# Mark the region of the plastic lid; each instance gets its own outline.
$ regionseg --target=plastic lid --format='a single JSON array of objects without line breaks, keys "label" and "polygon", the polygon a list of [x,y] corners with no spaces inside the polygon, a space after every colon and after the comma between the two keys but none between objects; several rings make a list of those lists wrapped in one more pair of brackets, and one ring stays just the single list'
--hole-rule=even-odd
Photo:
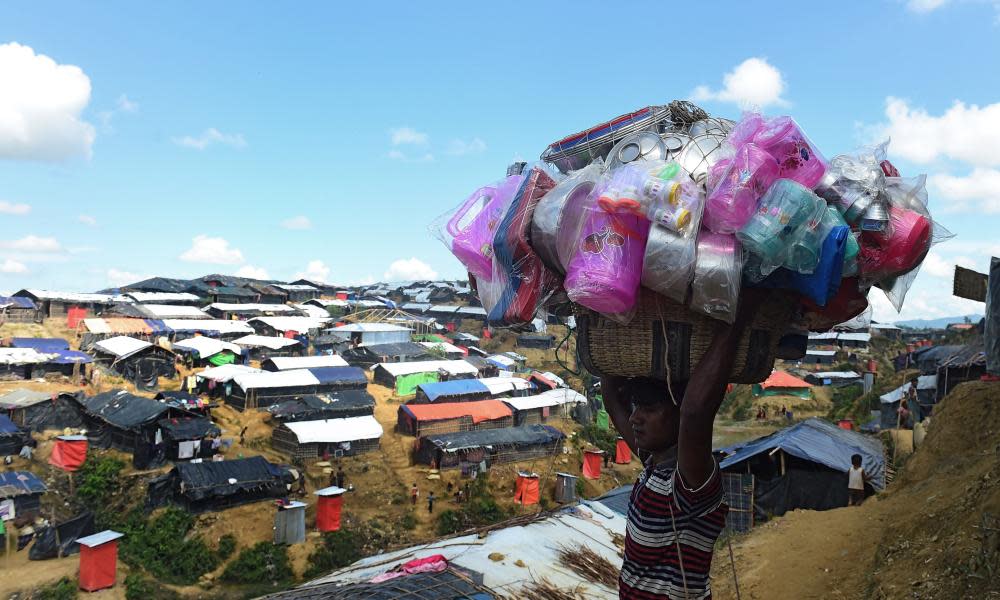
[{"label": "plastic lid", "polygon": [[673,179],[678,174],[680,169],[679,165],[675,162],[669,162],[658,174],[657,172],[656,177],[666,180]]}]

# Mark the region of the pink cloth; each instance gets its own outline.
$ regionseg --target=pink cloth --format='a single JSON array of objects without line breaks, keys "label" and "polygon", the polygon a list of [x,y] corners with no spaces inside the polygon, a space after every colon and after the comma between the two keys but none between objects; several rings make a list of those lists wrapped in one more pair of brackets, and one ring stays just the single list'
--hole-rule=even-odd
[{"label": "pink cloth", "polygon": [[419,559],[415,559],[401,565],[395,569],[377,576],[371,579],[371,583],[379,583],[408,575],[417,573],[442,572],[447,569],[448,563],[443,555],[438,554]]}]

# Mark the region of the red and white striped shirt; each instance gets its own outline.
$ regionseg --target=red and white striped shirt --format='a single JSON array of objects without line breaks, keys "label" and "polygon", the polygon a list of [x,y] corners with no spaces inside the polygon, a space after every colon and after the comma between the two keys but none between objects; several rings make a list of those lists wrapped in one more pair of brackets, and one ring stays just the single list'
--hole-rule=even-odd
[{"label": "red and white striped shirt", "polygon": [[673,462],[647,468],[640,475],[630,497],[624,559],[619,581],[619,595],[621,600],[704,600],[712,598],[709,577],[714,545],[724,527],[728,508],[724,501],[720,472],[717,463],[709,480],[695,491],[687,488]]}]

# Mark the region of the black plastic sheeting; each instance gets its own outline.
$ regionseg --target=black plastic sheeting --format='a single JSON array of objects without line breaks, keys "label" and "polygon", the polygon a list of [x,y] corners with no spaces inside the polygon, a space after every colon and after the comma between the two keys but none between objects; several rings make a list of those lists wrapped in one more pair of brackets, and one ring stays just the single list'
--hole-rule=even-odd
[{"label": "black plastic sheeting", "polygon": [[271,463],[260,456],[216,462],[190,463],[180,463],[164,476],[151,480],[148,489],[147,508],[152,509],[173,502],[181,505],[194,512],[213,510],[281,497],[287,494],[287,485],[293,483],[294,479],[288,469]]},{"label": "black plastic sheeting", "polygon": [[378,344],[346,349],[340,354],[349,364],[367,366],[383,362],[410,362],[434,359],[427,348],[414,342]]},{"label": "black plastic sheeting", "polygon": [[372,415],[374,411],[375,399],[365,390],[342,390],[319,395],[308,395],[268,407],[267,409],[275,419],[281,422],[291,422],[343,418]]},{"label": "black plastic sheeting", "polygon": [[49,429],[79,428],[83,426],[83,422],[80,412],[80,407],[73,395],[65,394],[59,394],[55,399],[32,405],[19,410],[23,415],[23,426],[32,431],[39,432]]},{"label": "black plastic sheeting", "polygon": [[345,600],[437,600],[441,599],[456,600],[492,600],[498,597],[481,586],[482,574],[460,574],[453,566],[444,571],[436,573],[418,573],[400,577],[379,583],[344,584],[340,582],[306,586],[264,597],[276,600],[318,600],[322,599]]},{"label": "black plastic sheeting", "polygon": [[559,430],[551,426],[535,424],[527,426],[451,433],[425,436],[427,442],[441,449],[450,451],[487,446],[529,446],[547,444],[559,441],[565,437]]},{"label": "black plastic sheeting", "polygon": [[987,293],[985,313],[984,334],[987,373],[1000,376],[1000,259],[993,257],[991,262],[987,288]]},{"label": "black plastic sheeting", "polygon": [[164,440],[178,441],[202,439],[211,435],[220,435],[222,430],[208,419],[200,417],[179,417],[175,418],[163,419],[157,422],[158,426],[162,429]]},{"label": "black plastic sheeting", "polygon": [[34,543],[29,550],[28,556],[29,560],[39,560],[54,559],[61,555],[66,556],[78,553],[79,549],[78,539],[96,533],[93,513],[85,512],[68,521],[58,524],[55,528],[51,526],[43,528],[36,532]]},{"label": "black plastic sheeting", "polygon": [[[797,509],[816,510],[826,510],[848,506],[847,474],[819,467],[810,469],[808,465],[802,465],[803,469],[795,466],[786,468],[785,476],[779,475],[771,479],[756,477],[754,483],[754,523],[762,523],[775,516],[780,516],[789,511]],[[871,487],[866,484],[866,493],[872,493]]]},{"label": "black plastic sheeting", "polygon": [[151,399],[135,395],[122,390],[115,390],[90,397],[83,397],[78,400],[87,412],[120,429],[136,429],[159,418],[170,409],[169,405]]},{"label": "black plastic sheeting", "polygon": [[17,455],[30,437],[29,430],[19,427],[12,422],[6,415],[0,415],[0,455]]}]

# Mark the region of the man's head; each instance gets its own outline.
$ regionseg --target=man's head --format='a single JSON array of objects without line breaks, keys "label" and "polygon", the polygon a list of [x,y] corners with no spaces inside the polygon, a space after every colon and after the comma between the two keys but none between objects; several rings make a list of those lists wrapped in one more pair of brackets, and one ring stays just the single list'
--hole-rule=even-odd
[{"label": "man's head", "polygon": [[[646,378],[628,379],[623,391],[625,397],[631,402],[632,412],[629,420],[637,446],[644,451],[657,452],[668,449],[677,443],[679,427],[679,407],[672,401],[666,383]],[[672,386],[673,396],[680,402],[684,394],[685,384],[675,382]]]},{"label": "man's head", "polygon": [[857,468],[861,467],[862,463],[862,456],[859,454],[853,454],[851,458],[852,465],[856,468]]}]

